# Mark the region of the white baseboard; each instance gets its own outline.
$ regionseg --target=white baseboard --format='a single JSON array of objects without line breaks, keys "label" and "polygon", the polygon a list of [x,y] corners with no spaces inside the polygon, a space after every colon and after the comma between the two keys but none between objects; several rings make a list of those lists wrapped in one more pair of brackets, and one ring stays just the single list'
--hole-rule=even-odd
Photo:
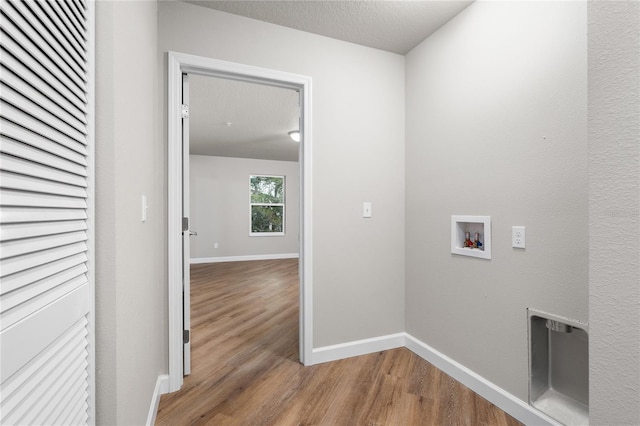
[{"label": "white baseboard", "polygon": [[284,253],[282,254],[271,254],[253,255],[233,256],[217,257],[195,258],[190,258],[190,264],[212,263],[227,262],[244,261],[263,260],[286,259],[299,258],[299,253]]},{"label": "white baseboard", "polygon": [[375,352],[393,349],[404,346],[404,337],[405,333],[398,333],[390,335],[355,341],[334,345],[313,349],[312,354],[312,365],[357,356],[363,355]]},{"label": "white baseboard", "polygon": [[526,425],[544,425],[559,426],[559,423],[529,405],[525,402],[499,387],[471,370],[419,340],[405,332],[405,346],[414,353],[455,379],[518,420]]},{"label": "white baseboard", "polygon": [[149,410],[147,419],[146,426],[153,426],[155,423],[156,417],[161,395],[168,393],[169,389],[169,375],[159,375],[156,384],[152,398]]},{"label": "white baseboard", "polygon": [[312,351],[312,365],[401,347],[405,347],[472,390],[510,415],[526,425],[561,426],[558,422],[471,370],[407,333],[398,333],[390,335],[317,348]]}]

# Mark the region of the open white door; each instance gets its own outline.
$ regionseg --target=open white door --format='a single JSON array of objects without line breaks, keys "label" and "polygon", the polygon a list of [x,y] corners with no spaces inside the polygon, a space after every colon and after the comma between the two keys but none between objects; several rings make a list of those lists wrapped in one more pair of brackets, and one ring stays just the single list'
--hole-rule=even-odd
[{"label": "open white door", "polygon": [[182,166],[182,212],[183,222],[182,243],[183,295],[183,334],[184,338],[183,361],[183,374],[188,376],[191,372],[190,339],[190,243],[189,241],[191,233],[190,229],[189,196],[189,85],[188,74],[182,75]]},{"label": "open white door", "polygon": [[185,184],[189,176],[188,137],[188,119],[181,118],[189,114],[182,105],[188,105],[188,90],[187,73],[235,79],[300,90],[302,98],[302,117],[300,129],[303,136],[300,159],[302,182],[301,205],[300,302],[300,360],[306,365],[314,364],[312,345],[313,340],[312,309],[313,280],[312,231],[312,141],[311,114],[311,78],[305,76],[175,52],[168,52],[168,99],[167,122],[168,138],[168,295],[169,331],[169,392],[177,391],[182,387],[184,374],[190,374],[190,345],[183,339],[190,330],[189,269],[189,225],[182,219],[188,217],[189,186]]}]

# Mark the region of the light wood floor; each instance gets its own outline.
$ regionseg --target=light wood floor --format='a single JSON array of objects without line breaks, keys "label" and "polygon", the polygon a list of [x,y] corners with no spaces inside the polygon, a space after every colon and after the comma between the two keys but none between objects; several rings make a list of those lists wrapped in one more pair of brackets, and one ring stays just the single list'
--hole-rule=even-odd
[{"label": "light wood floor", "polygon": [[186,378],[182,390],[161,397],[156,425],[355,425],[520,425],[516,420],[414,354],[403,348],[307,367],[298,363],[298,292],[297,259],[193,265],[191,270],[192,332],[192,374]]}]

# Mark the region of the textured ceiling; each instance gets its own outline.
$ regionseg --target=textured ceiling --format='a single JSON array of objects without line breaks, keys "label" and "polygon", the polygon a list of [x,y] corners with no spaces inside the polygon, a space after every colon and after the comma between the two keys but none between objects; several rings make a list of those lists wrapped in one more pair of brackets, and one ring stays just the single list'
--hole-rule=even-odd
[{"label": "textured ceiling", "polygon": [[298,94],[295,90],[190,74],[189,83],[190,100],[189,104],[190,116],[190,154],[289,161],[298,161],[298,143],[292,141],[288,135],[288,131],[297,130],[299,113]]},{"label": "textured ceiling", "polygon": [[[418,0],[391,1],[387,0],[343,0],[317,1],[311,0],[273,1],[269,0],[251,1],[183,0],[189,3],[366,46],[401,54],[405,54],[469,5],[473,1],[443,0],[422,1]],[[287,133],[297,128],[299,112],[296,91],[253,84],[193,75],[190,82],[190,138],[192,154],[291,161],[298,161],[298,146],[289,139]]]},{"label": "textured ceiling", "polygon": [[187,0],[187,2],[214,9],[329,37],[404,55],[431,34],[467,7],[472,1],[449,0],[445,1],[423,1],[415,0],[393,1],[382,0],[354,1],[316,1],[310,0],[276,1],[265,0],[257,1],[245,1]]}]

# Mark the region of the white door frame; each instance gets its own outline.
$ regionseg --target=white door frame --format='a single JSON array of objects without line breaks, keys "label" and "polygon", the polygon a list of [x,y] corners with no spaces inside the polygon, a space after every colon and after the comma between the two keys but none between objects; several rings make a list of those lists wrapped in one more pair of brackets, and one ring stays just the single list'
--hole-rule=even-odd
[{"label": "white door frame", "polygon": [[182,295],[182,160],[181,97],[183,73],[197,74],[251,82],[298,90],[301,96],[301,117],[300,130],[302,138],[299,156],[301,182],[300,211],[300,260],[299,264],[300,288],[300,318],[299,339],[300,361],[305,365],[311,365],[312,347],[312,225],[311,219],[312,205],[312,153],[311,108],[311,78],[306,76],[180,53],[168,51],[168,255],[168,304],[169,328],[168,333],[169,355],[169,393],[179,390],[183,382],[183,318]]}]

